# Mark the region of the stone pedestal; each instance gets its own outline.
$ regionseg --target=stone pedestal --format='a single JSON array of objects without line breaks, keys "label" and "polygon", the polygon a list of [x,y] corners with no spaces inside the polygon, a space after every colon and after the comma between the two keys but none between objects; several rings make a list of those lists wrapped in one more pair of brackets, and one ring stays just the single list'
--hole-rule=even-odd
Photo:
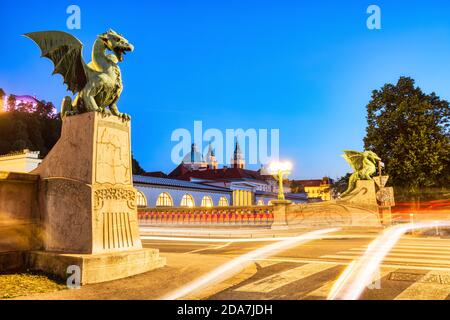
[{"label": "stone pedestal", "polygon": [[161,267],[165,266],[165,259],[159,257],[159,251],[155,249],[142,249],[140,250],[135,250],[112,253],[98,254],[69,254],[39,251],[34,251],[29,254],[28,262],[34,269],[47,271],[63,279],[68,277],[67,267],[75,265],[80,267],[80,285],[104,282],[123,278],[152,270]]},{"label": "stone pedestal", "polygon": [[376,210],[378,206],[376,194],[376,186],[374,181],[370,180],[357,180],[355,188],[349,195],[341,199],[345,201],[350,204],[360,205],[367,206],[373,206]]},{"label": "stone pedestal", "polygon": [[[66,264],[74,262],[80,266],[86,283],[110,280],[128,276],[149,270],[164,263],[154,250],[143,250],[139,235],[136,201],[136,191],[132,184],[132,174],[130,132],[130,122],[124,122],[116,116],[105,116],[95,112],[66,117],[63,121],[61,138],[41,164],[33,173],[40,176],[39,196],[40,210],[43,217],[43,246],[45,251],[34,254],[37,269],[51,272],[55,263],[61,271]],[[126,268],[116,261],[126,261]],[[112,276],[94,274],[106,272]]]},{"label": "stone pedestal", "polygon": [[287,217],[286,214],[287,210],[287,206],[291,204],[292,202],[288,200],[273,200],[271,202],[274,208],[274,221],[271,227],[271,229],[278,230],[288,229]]},{"label": "stone pedestal", "polygon": [[386,175],[382,177],[376,177],[375,181],[369,180],[361,180],[357,181],[355,189],[347,196],[343,198],[339,202],[370,210],[378,214],[376,219],[378,223],[388,227],[392,222],[391,211],[391,207],[395,205],[393,192],[393,188],[379,187],[384,186],[388,178]]}]

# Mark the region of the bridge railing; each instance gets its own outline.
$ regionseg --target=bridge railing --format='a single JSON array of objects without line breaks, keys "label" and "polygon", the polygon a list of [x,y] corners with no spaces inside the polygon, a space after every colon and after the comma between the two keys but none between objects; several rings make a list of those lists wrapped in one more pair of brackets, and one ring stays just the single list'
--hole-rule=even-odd
[{"label": "bridge railing", "polygon": [[246,207],[218,207],[204,208],[200,207],[188,208],[176,208],[172,207],[168,208],[142,208],[138,209],[138,216],[140,225],[149,225],[196,226],[252,226],[269,227],[273,222],[273,206],[248,206]]}]

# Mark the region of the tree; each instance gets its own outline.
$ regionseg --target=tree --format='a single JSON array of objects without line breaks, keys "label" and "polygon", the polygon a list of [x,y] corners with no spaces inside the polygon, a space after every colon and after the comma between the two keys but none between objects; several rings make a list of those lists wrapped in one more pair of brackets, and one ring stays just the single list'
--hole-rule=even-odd
[{"label": "tree", "polygon": [[346,175],[339,178],[334,181],[331,186],[332,193],[335,195],[341,194],[345,192],[347,190],[349,181],[351,174],[352,173],[347,173]]},{"label": "tree", "polygon": [[11,95],[8,96],[7,103],[7,111],[15,111],[16,107],[16,96],[11,94]]},{"label": "tree", "polygon": [[48,118],[52,118],[56,116],[57,112],[56,113],[56,109],[54,106],[51,102],[41,101],[37,103],[35,110],[36,113],[44,117]]},{"label": "tree", "polygon": [[396,85],[386,84],[379,90],[373,91],[371,100],[367,107],[367,133],[364,139],[365,148],[378,154],[386,165],[386,173],[390,175],[392,184],[416,192],[422,188],[440,186],[449,182],[450,164],[450,137],[449,126],[450,116],[449,103],[439,98],[435,93],[425,94],[420,88],[415,86],[415,81],[408,77],[401,77]]},{"label": "tree", "polygon": [[134,157],[134,155],[132,155],[132,170],[133,174],[140,175],[144,174],[145,172],[145,170],[141,167],[139,163]]},{"label": "tree", "polygon": [[0,111],[4,111],[4,98],[6,94],[4,90],[1,87],[0,90]]},{"label": "tree", "polygon": [[299,181],[293,180],[289,182],[291,183],[290,184],[291,192],[294,193],[301,193],[305,192],[305,187]]},{"label": "tree", "polygon": [[14,110],[10,112],[5,112],[0,114],[0,154],[5,154],[16,151],[20,151],[24,149],[29,149],[35,151],[40,151],[40,156],[45,157],[60,137],[61,127],[61,120],[57,114],[45,115],[47,114],[40,114],[37,110],[33,112],[29,112],[22,110]]}]

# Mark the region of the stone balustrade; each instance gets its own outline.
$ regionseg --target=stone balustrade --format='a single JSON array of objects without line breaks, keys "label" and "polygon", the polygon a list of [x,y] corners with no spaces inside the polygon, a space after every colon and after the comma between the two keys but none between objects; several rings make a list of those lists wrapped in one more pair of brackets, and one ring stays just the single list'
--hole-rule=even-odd
[{"label": "stone balustrade", "polygon": [[140,225],[154,225],[191,226],[240,226],[263,227],[270,227],[274,220],[274,210],[273,206],[248,206],[246,207],[218,207],[204,208],[200,207],[188,208],[142,208],[138,210],[138,214]]}]

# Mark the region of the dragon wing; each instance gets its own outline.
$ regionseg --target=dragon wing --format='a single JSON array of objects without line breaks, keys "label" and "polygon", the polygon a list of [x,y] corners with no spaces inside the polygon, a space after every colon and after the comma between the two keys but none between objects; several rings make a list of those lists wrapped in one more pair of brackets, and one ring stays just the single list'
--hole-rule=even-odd
[{"label": "dragon wing", "polygon": [[356,172],[360,170],[364,167],[363,163],[364,159],[364,157],[363,153],[355,151],[347,150],[344,153],[343,157],[349,164],[355,172]]},{"label": "dragon wing", "polygon": [[23,35],[33,40],[41,49],[41,56],[52,60],[55,67],[54,68],[53,74],[59,73],[63,76],[64,82],[67,85],[68,89],[74,93],[79,92],[83,89],[87,82],[86,67],[82,57],[82,44],[78,39],[67,33],[59,31],[45,31],[41,32],[34,32]]}]

